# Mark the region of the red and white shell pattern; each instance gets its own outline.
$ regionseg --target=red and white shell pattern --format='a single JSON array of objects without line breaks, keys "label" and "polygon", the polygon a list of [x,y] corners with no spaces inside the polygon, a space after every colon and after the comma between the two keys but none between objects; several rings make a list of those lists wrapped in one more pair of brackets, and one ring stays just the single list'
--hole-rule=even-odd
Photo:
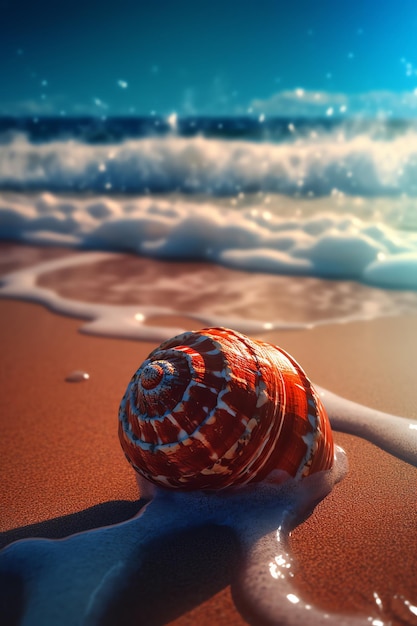
[{"label": "red and white shell pattern", "polygon": [[293,477],[299,478],[332,467],[334,451],[333,438],[326,412],[316,392],[302,369],[292,357],[274,345],[251,339],[235,331],[223,328],[211,328],[193,332],[186,332],[163,343],[152,352],[132,377],[120,406],[119,417],[119,438],[127,458],[136,471],[151,482],[166,488],[189,490],[218,489],[263,480],[272,470],[283,470]]}]

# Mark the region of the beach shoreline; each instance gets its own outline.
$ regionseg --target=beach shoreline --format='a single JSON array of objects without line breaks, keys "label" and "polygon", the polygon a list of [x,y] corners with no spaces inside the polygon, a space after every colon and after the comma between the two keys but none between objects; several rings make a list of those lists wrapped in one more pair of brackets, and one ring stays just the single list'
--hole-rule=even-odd
[{"label": "beach shoreline", "polygon": [[[41,305],[12,300],[0,300],[0,329],[2,350],[1,433],[0,441],[3,543],[28,536],[60,537],[131,517],[141,505],[133,472],[124,459],[117,437],[117,408],[130,377],[156,343],[89,336],[79,332],[82,321],[51,313]],[[373,593],[377,593],[384,606],[401,613],[404,599],[416,604],[417,586],[413,573],[417,559],[415,536],[417,470],[357,437],[335,432],[335,441],[347,451],[350,468],[348,476],[319,504],[312,515],[292,533],[290,543],[297,565],[296,585],[302,597],[327,610],[375,614],[377,610]],[[417,316],[409,315],[299,330],[264,333],[262,338],[280,345],[299,361],[312,381],[354,401],[405,417],[416,418],[415,364],[417,359]],[[222,566],[221,589],[206,591],[210,597],[198,594],[179,609],[174,603],[169,621],[179,626],[194,623],[239,625],[245,623],[231,599],[230,580],[236,566],[236,549],[230,537],[208,532],[183,536],[174,555],[187,570],[182,578],[193,577],[193,551],[201,539],[209,573]],[[89,372],[90,379],[77,383],[67,383],[66,378],[74,369]],[[208,556],[214,544],[221,547],[223,555]],[[189,328],[197,328],[195,320],[189,320]]]}]

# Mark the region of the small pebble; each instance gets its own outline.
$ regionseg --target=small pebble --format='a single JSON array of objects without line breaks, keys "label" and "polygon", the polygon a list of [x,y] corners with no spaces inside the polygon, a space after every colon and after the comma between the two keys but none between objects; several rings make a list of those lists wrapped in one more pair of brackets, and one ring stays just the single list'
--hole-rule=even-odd
[{"label": "small pebble", "polygon": [[68,382],[81,382],[89,380],[90,376],[88,373],[82,370],[74,370],[64,379]]}]

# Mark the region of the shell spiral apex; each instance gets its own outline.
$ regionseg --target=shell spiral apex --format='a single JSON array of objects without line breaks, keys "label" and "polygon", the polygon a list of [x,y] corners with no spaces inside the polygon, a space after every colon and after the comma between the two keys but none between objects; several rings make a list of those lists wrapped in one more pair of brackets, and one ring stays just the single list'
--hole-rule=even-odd
[{"label": "shell spiral apex", "polygon": [[119,438],[128,461],[141,476],[162,487],[187,490],[218,489],[260,481],[274,470],[282,470],[297,478],[332,467],[334,451],[333,438],[326,411],[305,373],[295,360],[283,350],[269,343],[251,339],[238,332],[223,328],[208,328],[200,331],[186,332],[163,343],[150,354],[133,376],[122,399],[119,412]]}]

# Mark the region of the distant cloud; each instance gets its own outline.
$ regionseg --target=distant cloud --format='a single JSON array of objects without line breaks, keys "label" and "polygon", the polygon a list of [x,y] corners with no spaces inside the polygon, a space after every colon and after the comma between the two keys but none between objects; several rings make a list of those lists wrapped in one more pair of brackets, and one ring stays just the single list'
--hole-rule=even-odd
[{"label": "distant cloud", "polygon": [[351,116],[351,115],[400,117],[417,115],[417,89],[409,92],[373,91],[356,94],[347,94],[339,92],[315,91],[298,88],[297,89],[280,91],[265,99],[255,99],[250,103],[250,107],[255,115],[263,114],[267,116],[304,117],[323,116]]}]

